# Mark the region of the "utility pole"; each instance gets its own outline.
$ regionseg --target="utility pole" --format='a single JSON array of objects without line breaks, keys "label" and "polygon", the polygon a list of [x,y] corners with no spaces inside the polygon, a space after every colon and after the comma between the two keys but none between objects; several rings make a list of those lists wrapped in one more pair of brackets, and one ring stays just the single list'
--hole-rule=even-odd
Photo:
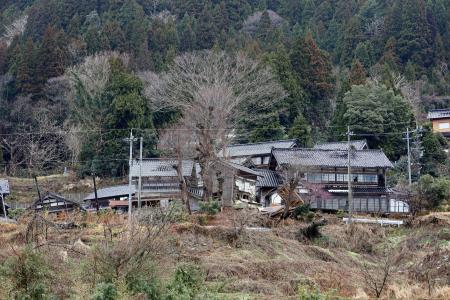
[{"label": "utility pole", "polygon": [[132,211],[132,168],[133,160],[132,162],[133,156],[133,142],[137,140],[133,137],[133,129],[131,129],[129,138],[125,139],[125,141],[130,143],[129,164],[129,186],[128,205],[128,215],[129,221],[131,221]]},{"label": "utility pole", "polygon": [[352,133],[350,130],[350,126],[348,126],[347,135],[348,150],[347,156],[348,154],[348,203],[349,211],[348,224],[352,224],[353,204],[352,183],[351,172],[351,141],[350,136],[351,138]]},{"label": "utility pole", "polygon": [[138,208],[141,208],[142,205],[141,200],[142,179],[142,172],[143,154],[143,137],[140,137],[140,155],[139,170],[138,189]]},{"label": "utility pole", "polygon": [[42,204],[42,200],[40,190],[38,184],[37,178],[38,177],[34,176],[35,185],[37,190],[39,200]]},{"label": "utility pole", "polygon": [[96,211],[98,215],[99,212],[99,203],[97,191],[96,182],[95,173],[92,173],[94,189],[95,200],[96,206]]},{"label": "utility pole", "polygon": [[406,136],[407,142],[407,146],[408,164],[408,182],[410,186],[412,184],[411,175],[411,159],[410,142],[410,135],[409,126],[407,129]]},{"label": "utility pole", "polygon": [[4,201],[4,196],[2,188],[0,186],[0,192],[2,204],[2,208],[4,213],[4,218],[7,219],[6,207]]}]

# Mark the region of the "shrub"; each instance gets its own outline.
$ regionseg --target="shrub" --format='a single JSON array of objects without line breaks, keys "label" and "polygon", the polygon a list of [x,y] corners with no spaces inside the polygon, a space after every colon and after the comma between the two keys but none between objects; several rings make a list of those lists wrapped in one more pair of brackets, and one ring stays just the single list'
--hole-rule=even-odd
[{"label": "shrub", "polygon": [[308,204],[304,204],[295,208],[295,209],[292,214],[295,219],[298,219],[299,217],[303,217],[307,215],[310,211],[310,205]]},{"label": "shrub", "polygon": [[345,216],[345,212],[341,209],[339,209],[336,214],[337,217],[339,218],[343,218]]},{"label": "shrub", "polygon": [[208,219],[206,215],[199,215],[197,216],[197,220],[199,224],[199,225],[204,226],[207,224]]},{"label": "shrub", "polygon": [[112,283],[104,283],[104,282],[97,285],[94,294],[91,299],[94,300],[114,300],[118,298],[118,293],[116,288],[114,284]]},{"label": "shrub", "polygon": [[127,289],[133,294],[144,294],[146,297],[146,299],[153,300],[157,300],[162,298],[162,296],[159,283],[155,276],[151,276],[150,280],[145,278],[147,277],[143,274],[132,274],[126,278]]},{"label": "shrub", "polygon": [[314,217],[315,217],[315,213],[310,211],[310,212],[307,213],[305,217],[306,221],[309,222],[313,221]]},{"label": "shrub", "polygon": [[14,219],[16,219],[22,215],[25,211],[25,210],[21,208],[16,208],[18,209],[9,209],[8,212],[8,217]]},{"label": "shrub", "polygon": [[11,282],[11,294],[13,299],[48,299],[51,295],[49,288],[50,280],[53,275],[51,270],[41,253],[38,252],[30,247],[26,247],[23,251],[16,256],[12,257],[6,261],[0,270],[0,275]]},{"label": "shrub", "polygon": [[199,202],[200,210],[200,211],[212,216],[212,215],[216,215],[220,210],[220,204],[218,201],[212,200],[211,201],[207,201]]},{"label": "shrub", "polygon": [[183,222],[187,220],[188,220],[188,215],[185,210],[185,207],[181,201],[177,200],[172,202],[171,202],[169,206],[170,218],[171,222],[175,222],[175,223],[179,222]]},{"label": "shrub", "polygon": [[189,299],[194,299],[201,292],[204,281],[204,275],[201,269],[197,266],[189,264],[185,264],[178,267],[175,272],[174,277],[172,281],[168,287],[168,291],[166,299],[170,300]]}]

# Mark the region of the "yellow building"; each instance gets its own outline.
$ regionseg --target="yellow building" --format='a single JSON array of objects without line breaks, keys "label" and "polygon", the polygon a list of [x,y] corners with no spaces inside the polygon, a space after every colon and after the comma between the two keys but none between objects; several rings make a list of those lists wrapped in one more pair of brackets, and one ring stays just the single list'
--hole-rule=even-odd
[{"label": "yellow building", "polygon": [[433,131],[436,132],[442,133],[447,139],[450,139],[450,109],[435,109],[437,110],[433,110],[429,111],[428,115],[428,119],[432,122],[433,127]]}]

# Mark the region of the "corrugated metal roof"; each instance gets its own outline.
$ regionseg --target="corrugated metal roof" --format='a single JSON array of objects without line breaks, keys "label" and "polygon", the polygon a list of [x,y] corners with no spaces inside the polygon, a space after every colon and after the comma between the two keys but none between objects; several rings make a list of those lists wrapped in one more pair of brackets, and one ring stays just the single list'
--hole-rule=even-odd
[{"label": "corrugated metal roof", "polygon": [[[315,145],[313,149],[334,150],[347,150],[348,146],[348,144],[345,140],[341,142],[335,142],[323,143]],[[362,150],[368,147],[367,146],[366,140],[354,140],[349,143],[357,150]]]},{"label": "corrugated metal roof", "polygon": [[296,144],[296,140],[280,140],[278,141],[273,141],[257,143],[241,144],[237,144],[228,146],[225,150],[225,156],[222,150],[218,155],[220,157],[231,157],[229,158],[244,156],[270,155],[272,148],[293,148]]},{"label": "corrugated metal roof", "polygon": [[450,118],[450,109],[434,109],[436,110],[430,110],[428,113],[428,117],[426,118],[431,119],[448,118]]},{"label": "corrugated metal roof", "polygon": [[259,176],[257,181],[256,184],[257,187],[277,187],[283,183],[282,177],[276,172],[272,170],[264,169],[257,169],[254,171],[256,171],[262,176]]},{"label": "corrugated metal roof", "polygon": [[[177,173],[174,167],[179,163],[174,159],[144,159],[142,166],[142,177],[176,177]],[[182,163],[183,172],[183,176],[187,177],[192,175],[192,171],[194,166],[194,162],[190,160],[184,160]],[[140,172],[139,161],[135,160],[131,168],[131,172],[133,177],[138,177]]]},{"label": "corrugated metal roof", "polygon": [[[296,165],[314,167],[348,167],[348,160],[347,151],[331,150],[295,148],[297,149],[274,149],[272,153],[276,161],[280,165]],[[354,152],[351,158],[351,167],[370,168],[391,168],[393,166],[382,150],[371,150],[367,149],[365,150],[359,150]]]},{"label": "corrugated metal roof", "polygon": [[[121,185],[117,186],[114,186],[102,188],[97,190],[97,193],[98,199],[109,198],[111,198],[121,196],[125,196],[129,194],[129,185]],[[95,194],[91,193],[83,200],[94,200],[95,198]],[[131,188],[132,194],[134,194],[136,190],[134,185],[133,184]]]},{"label": "corrugated metal roof", "polygon": [[0,179],[0,193],[6,194],[10,194],[10,189],[8,180],[4,179]]}]

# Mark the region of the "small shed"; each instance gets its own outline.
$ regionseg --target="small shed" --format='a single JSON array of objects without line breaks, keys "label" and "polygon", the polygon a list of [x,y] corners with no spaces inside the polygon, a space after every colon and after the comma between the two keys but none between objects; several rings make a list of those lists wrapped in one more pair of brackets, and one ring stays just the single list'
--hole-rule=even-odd
[{"label": "small shed", "polygon": [[38,199],[28,208],[37,211],[45,211],[49,213],[53,213],[70,212],[76,210],[84,210],[81,204],[75,201],[64,198],[64,197],[51,192],[47,192],[47,193],[43,195],[41,199]]},{"label": "small shed", "polygon": [[[97,197],[99,204],[99,208],[102,209],[112,207],[111,204],[120,201],[126,201],[127,203],[126,205],[128,209],[128,200],[130,189],[130,185],[116,185],[118,186],[113,186],[102,188],[97,190]],[[95,193],[90,193],[83,201],[90,203],[89,208],[96,208],[95,197]],[[133,184],[131,187],[131,193],[132,197],[136,194],[136,189]]]}]

